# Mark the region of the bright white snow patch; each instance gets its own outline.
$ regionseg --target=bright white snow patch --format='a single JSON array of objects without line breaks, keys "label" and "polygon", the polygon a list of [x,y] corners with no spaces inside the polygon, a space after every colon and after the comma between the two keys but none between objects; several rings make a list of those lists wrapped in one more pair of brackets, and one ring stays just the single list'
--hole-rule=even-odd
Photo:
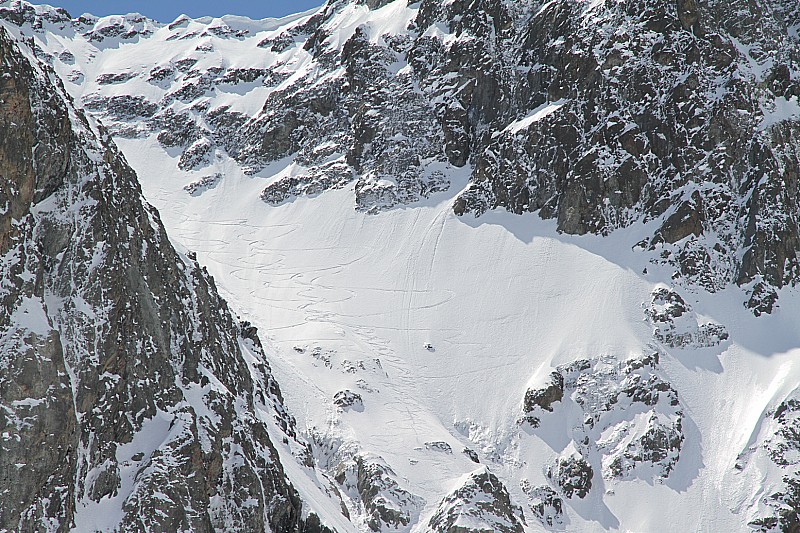
[{"label": "bright white snow patch", "polygon": [[550,103],[543,104],[537,108],[529,115],[521,119],[514,121],[505,128],[504,132],[515,134],[530,127],[534,123],[543,119],[555,112],[569,101],[565,99],[560,99],[560,100]]},{"label": "bright white snow patch", "polygon": [[23,296],[20,300],[20,304],[14,312],[10,322],[18,328],[27,330],[41,336],[46,336],[52,330],[49,319],[45,311],[43,302],[38,298],[32,298]]},{"label": "bright white snow patch", "polygon": [[782,96],[776,98],[774,102],[774,107],[768,110],[766,109],[763,110],[764,116],[759,128],[763,130],[781,122],[789,120],[800,120],[800,103],[797,96],[792,96],[789,100]]}]

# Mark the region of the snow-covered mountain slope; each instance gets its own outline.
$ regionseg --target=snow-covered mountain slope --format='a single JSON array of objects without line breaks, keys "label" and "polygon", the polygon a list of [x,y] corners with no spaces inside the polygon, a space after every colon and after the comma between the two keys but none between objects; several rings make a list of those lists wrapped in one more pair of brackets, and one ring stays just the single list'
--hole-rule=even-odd
[{"label": "snow-covered mountain slope", "polygon": [[[254,327],[233,316],[205,270],[189,255],[177,252],[169,242],[156,210],[144,202],[136,176],[109,137],[73,107],[56,74],[38,62],[22,40],[0,27],[0,195],[3,205],[0,217],[0,516],[1,531],[205,531],[234,530],[325,531],[315,514],[328,511],[300,498],[280,463],[299,468],[294,458],[308,455],[308,445],[296,433],[294,420],[287,413]],[[305,475],[317,476],[307,461]]]},{"label": "snow-covered mountain slope", "polygon": [[289,452],[280,455],[292,484],[329,527],[342,531],[792,531],[799,519],[798,426],[800,367],[798,268],[799,8],[789,0],[707,2],[467,1],[332,1],[319,10],[279,20],[203,19],[160,24],[135,15],[71,20],[65,13],[20,2],[0,2],[3,24],[32,39],[39,58],[53,66],[75,101],[107,128],[138,175],[146,198],[158,208],[172,240],[196,253],[234,308],[262,332],[276,380],[317,470],[301,467]]}]

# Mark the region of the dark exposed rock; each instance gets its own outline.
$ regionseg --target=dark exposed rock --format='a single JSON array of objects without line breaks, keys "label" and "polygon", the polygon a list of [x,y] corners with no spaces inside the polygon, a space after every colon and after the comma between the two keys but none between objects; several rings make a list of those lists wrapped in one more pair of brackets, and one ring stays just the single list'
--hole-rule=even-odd
[{"label": "dark exposed rock", "polygon": [[691,31],[699,36],[700,30],[700,10],[696,0],[676,0],[678,17],[684,29]]},{"label": "dark exposed rock", "polygon": [[337,392],[334,396],[334,404],[343,409],[352,409],[358,411],[364,411],[363,400],[360,394],[347,390]]},{"label": "dark exposed rock", "polygon": [[562,400],[564,393],[564,380],[562,375],[557,372],[553,372],[550,376],[549,382],[543,389],[530,389],[526,392],[523,407],[527,421],[533,427],[538,427],[539,423],[539,419],[534,414],[540,410],[551,412],[553,411],[552,404]]},{"label": "dark exposed rock", "polygon": [[200,138],[190,145],[182,154],[177,167],[183,170],[193,170],[207,166],[211,163],[214,152],[214,146],[212,142],[206,138]]},{"label": "dark exposed rock", "polygon": [[212,175],[205,176],[185,186],[183,189],[193,196],[198,196],[207,190],[215,188],[222,179],[222,174],[214,174]]},{"label": "dark exposed rock", "polygon": [[323,169],[318,169],[318,174],[311,176],[294,176],[279,180],[265,188],[261,195],[262,200],[273,205],[277,205],[291,198],[303,195],[312,196],[330,189],[338,189],[344,187],[350,183],[353,177],[350,168],[345,165],[333,163],[328,165]]},{"label": "dark exposed rock", "polygon": [[175,68],[171,65],[166,65],[162,66],[156,66],[150,71],[148,81],[156,83],[159,83],[172,77],[175,73]]},{"label": "dark exposed rock", "polygon": [[748,300],[745,304],[747,308],[751,309],[755,316],[759,316],[765,313],[770,314],[777,305],[778,295],[773,286],[762,281],[757,281],[749,292],[750,296]]},{"label": "dark exposed rock", "polygon": [[478,454],[473,450],[469,448],[463,448],[462,453],[468,457],[472,462],[480,464],[480,460]]},{"label": "dark exposed rock", "polygon": [[578,498],[585,498],[588,494],[592,487],[592,480],[594,473],[592,467],[584,458],[579,455],[570,455],[563,457],[559,457],[554,464],[549,467],[546,473],[548,478],[554,483],[567,498],[571,498],[574,496]]},{"label": "dark exposed rock", "polygon": [[62,62],[66,64],[74,64],[75,62],[75,56],[70,51],[66,50],[65,50],[58,55],[58,59]]},{"label": "dark exposed rock", "polygon": [[357,3],[364,5],[366,5],[369,9],[374,10],[378,9],[385,6],[395,0],[357,0]]},{"label": "dark exposed rock", "polygon": [[203,132],[196,123],[194,117],[188,112],[177,114],[171,109],[167,109],[166,111],[155,118],[154,121],[157,127],[163,128],[157,137],[160,144],[166,148],[173,147],[185,147],[190,145],[199,139]]},{"label": "dark exposed rock", "polygon": [[271,71],[267,69],[247,68],[239,68],[237,69],[230,69],[219,79],[219,83],[236,85],[243,83],[252,83],[267,76]]},{"label": "dark exposed rock", "polygon": [[452,454],[452,447],[447,443],[443,441],[434,441],[425,443],[425,448],[429,450]]},{"label": "dark exposed rock", "polygon": [[[296,159],[308,168],[308,175],[287,177],[273,184],[261,195],[265,201],[276,204],[300,195],[312,195],[334,188],[341,188],[355,179],[356,208],[374,213],[394,206],[410,203],[448,189],[449,182],[441,171],[427,166],[445,160],[439,135],[435,110],[428,99],[416,89],[417,78],[412,74],[395,72],[390,66],[401,60],[411,43],[400,36],[389,38],[387,47],[372,44],[365,28],[358,28],[344,45],[338,60],[344,68],[343,77],[330,77],[319,83],[312,83],[313,79],[270,96],[263,113],[251,126],[260,132],[261,146],[253,145],[253,134],[244,135],[244,148],[235,156],[255,172],[267,162],[298,152]],[[321,154],[330,149],[341,155],[337,161]],[[325,57],[324,45],[317,41],[315,45]]]},{"label": "dark exposed rock", "polygon": [[440,503],[429,523],[431,530],[438,533],[521,533],[524,529],[525,519],[521,508],[514,504],[506,488],[498,478],[484,466],[483,468],[467,475],[462,485],[445,497]]},{"label": "dark exposed rock", "polygon": [[108,98],[100,97],[88,97],[84,99],[84,108],[91,110],[102,110],[110,116],[119,120],[127,120],[135,118],[147,118],[153,116],[157,110],[157,106],[147,101],[145,97],[139,96],[119,95]]},{"label": "dark exposed rock", "polygon": [[703,231],[704,216],[702,204],[702,198],[696,190],[689,200],[680,204],[673,214],[666,219],[662,226],[656,233],[653,242],[665,241],[669,243],[673,244],[691,235],[698,236],[702,235]]},{"label": "dark exposed rock", "polygon": [[215,26],[209,27],[206,32],[213,35],[224,37],[230,37],[241,38],[247,36],[249,33],[249,31],[242,29],[236,30],[223,23]]},{"label": "dark exposed rock", "polygon": [[[261,42],[262,49],[277,53],[305,49],[314,56],[308,75],[286,86],[287,66],[236,68],[205,63],[217,46],[202,42],[190,55],[139,74],[169,94],[160,102],[100,96],[109,84],[126,84],[134,72],[99,75],[100,91],[81,102],[118,136],[155,135],[184,171],[200,168],[225,152],[254,174],[276,159],[291,158],[300,170],[266,187],[261,198],[272,204],[352,186],[357,209],[373,213],[416,202],[448,189],[458,166],[473,174],[453,206],[457,213],[479,215],[496,208],[554,219],[560,232],[604,234],[642,222],[654,231],[637,250],[674,269],[676,289],[658,289],[644,308],[657,342],[666,348],[717,346],[729,337],[722,325],[702,322],[680,294],[687,284],[714,291],[739,282],[755,315],[774,311],[780,288],[798,281],[798,121],[772,112],[800,95],[796,70],[798,10],[791,2],[699,2],[692,0],[595,3],[561,0],[540,6],[496,0],[421,1],[407,34],[378,35],[369,23],[355,30],[340,49],[329,21],[349,2],[331,1],[319,14]],[[125,508],[131,516],[150,507],[164,512],[151,523],[162,529],[216,527],[224,510],[205,511],[208,501],[257,501],[256,507],[290,517],[272,528],[297,527],[299,504],[278,472],[254,459],[250,470],[232,471],[224,459],[239,442],[250,441],[240,457],[274,459],[263,425],[249,414],[240,422],[228,414],[217,424],[187,403],[185,387],[197,387],[213,414],[257,402],[259,389],[287,440],[295,432],[266,366],[248,378],[234,344],[246,343],[263,359],[257,333],[229,318],[203,270],[170,252],[155,215],[134,194],[76,180],[79,171],[130,186],[129,170],[103,139],[96,158],[81,156],[71,123],[57,124],[59,91],[38,90],[40,107],[26,105],[17,88],[36,76],[10,58],[11,79],[0,84],[6,117],[0,119],[0,152],[19,155],[1,162],[0,198],[0,252],[14,258],[0,286],[1,318],[44,312],[41,331],[2,330],[3,381],[0,397],[9,405],[0,429],[12,428],[34,449],[27,483],[9,490],[22,502],[13,520],[72,516],[78,501],[71,488],[77,471],[86,473],[77,486],[91,502],[114,495],[130,467],[141,482]],[[571,410],[583,416],[571,430],[576,468],[553,466],[553,481],[562,491],[561,470],[577,495],[584,464],[607,479],[668,478],[682,450],[685,417],[676,392],[658,367],[657,356],[626,361],[597,358],[558,368],[546,386],[526,391],[523,409],[532,429]],[[155,24],[139,16],[105,24],[90,16],[71,22],[68,13],[12,2],[0,9],[0,18],[39,33],[49,24],[70,26],[100,47],[150,36]],[[354,462],[342,479],[366,505],[371,527],[407,527],[415,513],[381,499],[395,489],[387,470]],[[258,85],[278,88],[255,117],[208,103],[215,90],[247,91]],[[42,220],[29,213],[29,204],[66,198],[65,189],[109,211],[101,217],[80,211],[67,224],[45,211]],[[753,524],[767,528],[796,529],[797,482],[791,477],[773,495],[777,511]],[[161,449],[132,452],[126,466],[116,454],[150,423],[173,425]],[[530,490],[532,513],[549,528],[563,512],[561,496],[549,487]],[[246,32],[218,22],[195,34],[184,30],[191,22],[185,18],[169,26],[174,38],[242,38]],[[93,309],[111,309],[115,326],[92,330],[79,313],[78,295]],[[10,484],[27,458],[6,448],[2,483]],[[44,63],[76,62],[73,53],[33,46],[35,56]],[[27,506],[31,482],[52,493],[51,510]],[[186,186],[191,195],[214,187],[222,177],[213,173]],[[232,518],[245,529],[266,526],[256,512]],[[67,272],[71,261],[86,266],[90,257],[100,259],[99,270]],[[74,298],[56,313],[43,302],[52,295]],[[112,344],[133,332],[146,336],[142,346]],[[263,472],[273,485],[254,495],[236,487],[255,487]],[[188,332],[213,340],[214,350],[204,352]],[[157,289],[161,283],[181,288],[181,301]],[[167,488],[171,506],[153,500],[157,487]],[[25,129],[41,122],[53,131],[32,136]],[[627,441],[599,438],[607,428],[619,432]],[[312,350],[309,355],[330,367],[330,354]],[[372,10],[389,4],[384,0],[357,0]],[[125,404],[143,412],[123,421]],[[641,415],[640,428],[633,430],[628,411]],[[127,527],[144,530],[147,512]],[[227,392],[208,385],[221,374]],[[145,387],[160,391],[152,401],[143,399]],[[269,503],[264,493],[273,489],[282,497]],[[87,124],[79,133],[90,138],[97,133]],[[98,362],[74,364],[97,352]],[[123,246],[128,226],[133,249]],[[80,83],[83,75],[76,69],[69,79]],[[112,432],[117,448],[103,444]],[[74,390],[80,405],[69,406]]]},{"label": "dark exposed rock", "polygon": [[123,83],[137,76],[138,74],[134,72],[123,72],[119,73],[111,73],[103,74],[97,77],[96,80],[99,85],[107,85],[112,84]]}]

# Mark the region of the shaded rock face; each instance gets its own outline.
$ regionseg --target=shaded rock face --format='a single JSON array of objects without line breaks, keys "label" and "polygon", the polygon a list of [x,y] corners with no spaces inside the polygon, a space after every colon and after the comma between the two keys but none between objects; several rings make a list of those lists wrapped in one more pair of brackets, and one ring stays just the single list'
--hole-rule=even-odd
[{"label": "shaded rock face", "polygon": [[[373,44],[364,29],[359,27],[343,46],[340,53],[327,49],[325,29],[319,28],[311,38],[323,70],[309,73],[302,84],[296,84],[270,95],[261,114],[248,126],[238,158],[253,171],[257,171],[268,162],[296,153],[296,160],[306,168],[306,173],[278,180],[263,192],[262,199],[274,205],[297,196],[317,194],[325,190],[341,188],[354,182],[357,209],[374,213],[398,205],[408,204],[450,188],[444,173],[450,166],[444,153],[442,136],[431,99],[417,89],[419,79],[411,72],[396,71],[396,64],[403,61],[413,42],[406,36],[385,36],[385,45]],[[330,76],[331,72],[342,67],[342,76]],[[262,139],[259,146],[249,139]],[[337,8],[332,2],[327,8],[333,11]]]},{"label": "shaded rock face", "polygon": [[526,421],[533,427],[538,427],[539,423],[539,419],[534,413],[541,410],[549,412],[553,412],[553,403],[559,402],[563,399],[564,391],[564,378],[559,372],[554,372],[550,375],[549,382],[544,388],[538,389],[530,389],[526,391],[523,408],[526,415]]},{"label": "shaded rock face", "polygon": [[[72,517],[74,504],[69,488],[76,463],[74,435],[77,423],[60,336],[44,318],[41,255],[34,237],[36,226],[30,211],[33,202],[43,200],[43,191],[58,188],[69,159],[65,147],[74,139],[63,104],[56,98],[44,98],[48,86],[2,30],[0,34],[0,57],[4,74],[0,80],[0,131],[0,246],[0,355],[0,396],[3,405],[0,411],[0,484],[0,527],[34,529],[49,519],[64,524]],[[50,127],[45,131],[37,131],[36,124],[46,121]],[[42,142],[41,150],[33,151],[36,142]]]},{"label": "shaded rock face", "polygon": [[[515,22],[518,35],[507,40],[507,62],[498,57],[495,68],[508,71],[519,87],[511,97],[497,100],[500,119],[492,125],[492,136],[475,151],[472,183],[455,204],[456,212],[481,214],[499,206],[516,213],[535,211],[545,218],[556,218],[561,232],[604,234],[640,221],[658,220],[661,226],[644,246],[661,255],[653,260],[674,265],[676,278],[715,291],[732,282],[747,286],[748,292],[761,292],[796,283],[798,271],[797,178],[798,172],[797,121],[775,112],[786,101],[796,106],[800,80],[784,66],[800,58],[800,48],[793,29],[797,23],[796,5],[780,1],[699,3],[695,1],[598,3],[587,9],[583,2],[568,0],[552,3],[534,14],[526,11]],[[752,298],[746,303],[758,314],[771,311],[769,299]],[[513,17],[513,6],[490,11],[495,22]]]},{"label": "shaded rock face", "polygon": [[0,228],[0,487],[0,530],[63,531],[100,519],[119,531],[321,530],[318,519],[303,523],[300,498],[287,480],[269,434],[295,443],[294,422],[287,414],[255,333],[236,321],[206,272],[194,261],[177,253],[171,246],[155,210],[144,202],[135,176],[104,131],[93,127],[73,106],[53,74],[28,49],[0,29]]},{"label": "shaded rock face", "polygon": [[521,533],[524,529],[525,520],[521,509],[513,503],[505,486],[491,471],[484,467],[467,476],[462,485],[444,498],[439,505],[429,524],[431,530],[438,533]]}]

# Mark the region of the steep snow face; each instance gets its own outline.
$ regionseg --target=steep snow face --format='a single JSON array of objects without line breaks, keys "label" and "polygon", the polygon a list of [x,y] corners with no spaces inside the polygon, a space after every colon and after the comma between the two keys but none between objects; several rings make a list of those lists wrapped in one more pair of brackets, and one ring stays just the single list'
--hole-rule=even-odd
[{"label": "steep snow face", "polygon": [[238,311],[267,335],[273,370],[317,470],[311,472],[283,451],[286,474],[324,521],[340,531],[555,530],[582,531],[790,531],[798,516],[795,468],[800,301],[796,292],[796,98],[797,8],[790,2],[761,2],[767,21],[759,34],[738,5],[644,2],[395,2],[331,2],[319,10],[281,20],[182,19],[165,26],[133,16],[72,21],[52,10],[7,2],[4,18],[33,39],[43,60],[51,62],[77,103],[108,127],[176,243],[194,251]]}]

